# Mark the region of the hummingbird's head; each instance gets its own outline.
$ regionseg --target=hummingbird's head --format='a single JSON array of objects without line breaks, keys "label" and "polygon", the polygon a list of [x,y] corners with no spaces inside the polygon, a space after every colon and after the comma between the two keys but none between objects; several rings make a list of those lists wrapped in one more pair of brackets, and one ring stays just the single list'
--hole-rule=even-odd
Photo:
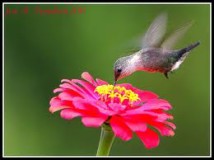
[{"label": "hummingbird's head", "polygon": [[131,69],[129,62],[129,56],[120,58],[115,62],[114,67],[114,78],[115,82],[118,81],[118,80],[123,78],[131,74],[132,73],[130,69]]}]

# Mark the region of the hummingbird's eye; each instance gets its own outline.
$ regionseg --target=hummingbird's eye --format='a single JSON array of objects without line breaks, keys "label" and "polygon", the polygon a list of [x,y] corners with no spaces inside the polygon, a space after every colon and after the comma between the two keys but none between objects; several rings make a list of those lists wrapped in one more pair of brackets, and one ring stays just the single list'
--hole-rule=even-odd
[{"label": "hummingbird's eye", "polygon": [[122,69],[117,69],[117,72],[120,73],[122,72]]}]

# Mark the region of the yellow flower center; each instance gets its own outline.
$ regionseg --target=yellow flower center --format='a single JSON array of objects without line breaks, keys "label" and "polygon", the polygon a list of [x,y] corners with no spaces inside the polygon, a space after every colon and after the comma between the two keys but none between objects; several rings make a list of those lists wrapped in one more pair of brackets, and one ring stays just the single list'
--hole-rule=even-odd
[{"label": "yellow flower center", "polygon": [[140,100],[139,96],[131,90],[129,90],[124,87],[109,85],[103,85],[101,86],[97,86],[94,92],[96,92],[100,95],[101,99],[101,100],[106,101],[110,99],[112,101],[116,98],[118,98],[120,101],[121,104],[124,100],[128,100],[131,103],[136,102],[134,101]]}]

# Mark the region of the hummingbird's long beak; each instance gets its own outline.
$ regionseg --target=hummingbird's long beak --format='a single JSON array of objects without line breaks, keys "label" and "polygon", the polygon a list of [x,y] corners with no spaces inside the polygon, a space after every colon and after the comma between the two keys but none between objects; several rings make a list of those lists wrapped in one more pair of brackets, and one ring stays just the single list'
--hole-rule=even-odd
[{"label": "hummingbird's long beak", "polygon": [[114,87],[116,85],[119,75],[115,70],[114,75]]},{"label": "hummingbird's long beak", "polygon": [[114,81],[113,87],[114,86],[115,86],[117,82],[118,81]]}]

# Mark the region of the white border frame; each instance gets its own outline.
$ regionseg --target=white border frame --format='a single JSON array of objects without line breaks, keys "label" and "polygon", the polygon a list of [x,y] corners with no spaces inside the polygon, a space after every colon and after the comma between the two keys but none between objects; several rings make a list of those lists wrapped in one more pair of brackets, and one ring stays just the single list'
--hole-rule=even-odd
[{"label": "white border frame", "polygon": [[[3,2],[2,9],[2,33],[2,72],[3,76],[2,87],[3,91],[2,96],[3,100],[2,101],[2,138],[3,142],[2,151],[3,157],[21,157],[25,158],[38,157],[43,158],[41,157],[48,158],[71,158],[79,157],[77,158],[84,157],[97,157],[95,156],[5,156],[4,153],[4,107],[4,5],[7,4],[103,4],[121,4],[130,4],[128,5],[134,4],[132,5],[139,4],[210,4],[210,87],[211,89],[212,87],[212,70],[211,66],[212,62],[212,54],[211,56],[212,50],[212,25],[212,3],[204,2],[199,3],[193,2],[194,3],[186,2],[188,3],[178,2],[173,3],[171,2],[164,2],[158,3],[152,2],[154,3],[146,2],[120,2],[122,3],[117,2],[113,3],[114,2],[102,2],[104,3],[98,2],[91,2],[89,3],[85,2],[79,3],[81,2],[63,2],[65,3],[59,2]],[[129,158],[127,157],[137,158],[141,157],[142,158],[150,157],[152,158],[161,157],[161,158],[168,157],[177,158],[194,157],[192,158],[201,157],[207,157],[207,158],[212,156],[212,123],[211,119],[212,115],[212,103],[211,98],[212,100],[212,93],[210,88],[210,90],[210,156],[97,156],[100,157],[114,157]]]}]

